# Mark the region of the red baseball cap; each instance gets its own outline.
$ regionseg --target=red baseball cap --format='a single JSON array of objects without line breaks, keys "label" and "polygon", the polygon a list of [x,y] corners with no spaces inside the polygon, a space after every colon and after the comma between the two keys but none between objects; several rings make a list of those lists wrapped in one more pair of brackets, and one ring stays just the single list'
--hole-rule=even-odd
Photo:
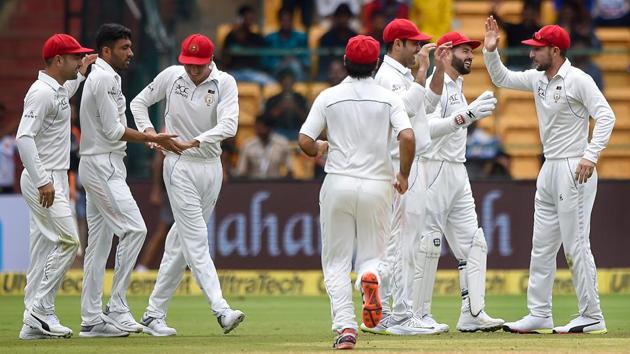
[{"label": "red baseball cap", "polygon": [[416,25],[409,20],[405,19],[393,19],[384,29],[383,34],[383,38],[384,42],[388,43],[392,42],[396,39],[405,39],[421,41],[427,41],[431,39],[431,36],[420,32]]},{"label": "red baseball cap", "polygon": [[443,35],[438,39],[437,44],[438,46],[443,44],[447,42],[452,42],[452,46],[455,47],[459,45],[468,44],[474,49],[481,45],[481,41],[475,40],[470,39],[462,33],[453,31],[454,32],[449,32]]},{"label": "red baseball cap", "polygon": [[67,34],[54,34],[46,40],[43,47],[42,52],[43,59],[46,60],[53,57],[57,55],[72,54],[80,54],[85,53],[94,52],[94,50],[89,48],[82,47],[77,40],[73,37]]},{"label": "red baseball cap", "polygon": [[554,46],[564,50],[570,48],[570,37],[566,30],[561,27],[557,25],[547,25],[542,27],[539,31],[535,32],[531,39],[523,40],[522,43],[530,46],[539,47]]},{"label": "red baseball cap", "polygon": [[214,44],[209,38],[201,34],[193,34],[184,39],[181,46],[181,52],[178,59],[181,64],[186,64],[201,65],[208,64],[212,61],[214,50]]},{"label": "red baseball cap", "polygon": [[345,54],[348,61],[359,64],[370,64],[374,63],[378,60],[380,53],[380,43],[370,36],[362,35],[358,35],[349,39],[346,47]]}]

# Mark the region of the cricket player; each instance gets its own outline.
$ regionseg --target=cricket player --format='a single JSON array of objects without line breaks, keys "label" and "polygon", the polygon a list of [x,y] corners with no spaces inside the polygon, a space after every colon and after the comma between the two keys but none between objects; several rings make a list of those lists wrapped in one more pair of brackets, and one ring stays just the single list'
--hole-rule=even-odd
[{"label": "cricket player", "polygon": [[95,50],[82,47],[76,39],[66,34],[56,34],[47,39],[41,51],[46,68],[39,72],[38,79],[31,86],[25,97],[23,114],[18,129],[16,143],[25,168],[20,181],[23,196],[29,208],[30,237],[29,242],[29,255],[30,263],[26,274],[24,323],[19,335],[20,339],[66,338],[72,336],[73,331],[60,323],[55,312],[55,297],[66,272],[73,262],[80,242],[69,202],[68,171],[70,163],[70,152],[71,112],[69,100],[77,91],[88,66],[96,60],[96,55],[83,56]]},{"label": "cricket player", "polygon": [[[412,123],[416,140],[416,157],[412,166],[410,177],[410,190],[404,195],[394,194],[393,205],[392,233],[387,239],[387,254],[383,264],[385,273],[390,275],[383,277],[382,289],[383,317],[380,323],[372,329],[361,324],[362,331],[380,334],[413,335],[418,334],[431,334],[448,331],[448,326],[444,324],[437,324],[428,313],[426,320],[414,317],[409,293],[414,267],[413,262],[414,236],[418,231],[422,216],[418,212],[422,207],[424,197],[420,194],[423,187],[420,183],[415,183],[419,170],[418,157],[430,147],[431,139],[426,113],[431,113],[439,102],[442,92],[444,68],[450,65],[450,43],[444,44],[435,51],[437,80],[432,81],[430,89],[424,87],[429,66],[429,52],[437,48],[434,43],[423,44],[432,37],[420,32],[414,23],[406,19],[395,19],[386,26],[383,33],[383,39],[387,46],[387,53],[375,77],[375,82],[400,96],[405,104],[405,109]],[[390,141],[393,167],[396,173],[399,168],[399,147],[395,135]],[[418,65],[418,70],[415,76],[410,72],[413,65]],[[420,204],[408,208],[414,213],[407,215],[408,203]],[[390,301],[394,304],[390,308]]]},{"label": "cricket player", "polygon": [[[316,99],[300,132],[298,144],[307,155],[314,157],[329,151],[325,169],[327,173],[320,192],[320,218],[322,237],[322,264],[325,285],[330,299],[333,321],[332,329],[338,334],[333,346],[337,349],[351,349],[356,345],[358,325],[355,319],[350,274],[352,267],[353,250],[356,240],[356,257],[354,268],[357,275],[356,287],[363,293],[362,323],[369,328],[375,327],[381,320],[382,308],[379,292],[380,276],[379,269],[385,254],[385,239],[390,234],[392,197],[394,191],[391,184],[394,179],[389,148],[389,139],[392,134],[399,139],[400,169],[396,176],[395,188],[402,194],[407,190],[407,183],[415,148],[415,140],[413,130],[403,102],[396,94],[378,85],[371,76],[377,66],[380,49],[379,43],[371,37],[361,35],[351,38],[347,44],[343,61],[349,76],[338,85],[323,91]],[[316,140],[325,129],[329,141]]]},{"label": "cricket player", "polygon": [[176,329],[167,326],[165,319],[169,303],[181,280],[186,267],[190,267],[193,275],[209,303],[213,313],[226,335],[245,319],[245,314],[239,310],[232,310],[222,295],[219,279],[208,246],[207,222],[216,204],[223,178],[220,142],[225,139],[236,135],[239,111],[237,84],[232,76],[218,69],[213,61],[214,45],[208,37],[200,34],[192,34],[182,42],[179,62],[183,65],[174,65],[162,71],[131,103],[131,109],[138,128],[142,131],[153,130],[147,108],[165,99],[167,108],[165,114],[166,132],[180,136],[177,143],[185,152],[181,155],[167,153],[164,161],[163,176],[175,220],[166,238],[165,250],[160,266],[155,286],[150,297],[148,306],[141,320],[144,332],[156,336],[170,336],[176,334]]},{"label": "cricket player", "polygon": [[[96,39],[98,57],[84,86],[80,110],[80,120],[82,131],[79,171],[87,198],[88,243],[86,250],[81,305],[81,337],[113,337],[126,336],[131,332],[142,332],[142,327],[133,318],[126,300],[126,294],[132,271],[146,235],[146,227],[137,205],[126,183],[126,168],[123,160],[126,154],[126,141],[161,143],[163,148],[181,152],[168,134],[157,134],[153,131],[142,133],[127,127],[125,112],[126,101],[121,89],[121,78],[118,71],[126,70],[133,55],[131,48],[131,31],[120,24],[104,24],[97,30]],[[120,238],[116,251],[116,260],[110,301],[103,313],[102,305],[103,282],[106,263],[111,247],[114,234]]]},{"label": "cricket player", "polygon": [[[562,28],[556,25],[545,26],[529,39],[521,42],[531,47],[529,55],[535,68],[522,72],[509,71],[502,63],[496,50],[499,38],[499,31],[496,19],[489,17],[485,24],[486,31],[484,49],[484,59],[493,83],[499,87],[533,92],[545,160],[537,179],[532,247],[527,294],[529,314],[515,322],[506,323],[503,327],[505,331],[520,333],[606,333],[607,329],[600,305],[597,284],[597,273],[589,241],[590,219],[597,188],[596,164],[600,153],[606,147],[614,126],[615,116],[604,96],[590,76],[572,65],[566,57],[566,52],[570,45],[570,35]],[[555,276],[557,252],[562,244],[578,299],[579,315],[564,326],[554,327],[552,316],[552,290]],[[589,116],[594,119],[595,125],[589,142]]]},{"label": "cricket player", "polygon": [[[422,155],[421,167],[426,187],[425,213],[423,229],[420,236],[418,257],[415,262],[416,268],[412,298],[415,312],[423,317],[431,313],[431,299],[440,252],[441,240],[443,234],[458,262],[462,303],[460,316],[456,328],[461,332],[492,331],[500,329],[504,321],[490,317],[485,312],[485,282],[487,247],[483,231],[479,226],[470,184],[464,163],[468,125],[491,115],[497,102],[492,92],[486,91],[470,104],[467,103],[463,90],[463,76],[470,73],[473,57],[473,50],[482,43],[471,39],[458,32],[448,32],[438,39],[437,45],[448,42],[452,43],[452,61],[444,75],[444,86],[440,102],[435,111],[429,117],[429,122],[447,121],[451,124],[443,129],[456,129],[438,139],[433,139],[429,150]],[[430,123],[431,129],[437,128]],[[435,74],[429,80],[435,80]]]}]

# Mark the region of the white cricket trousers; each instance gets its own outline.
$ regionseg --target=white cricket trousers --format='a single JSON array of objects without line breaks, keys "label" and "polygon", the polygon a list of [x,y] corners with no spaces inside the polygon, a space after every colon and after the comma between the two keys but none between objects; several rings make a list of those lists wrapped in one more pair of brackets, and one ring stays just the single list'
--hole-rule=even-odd
[{"label": "white cricket trousers", "polygon": [[151,317],[162,318],[166,317],[169,303],[181,280],[187,265],[191,268],[193,276],[206,297],[215,316],[220,316],[229,306],[223,296],[215,266],[210,256],[208,241],[207,223],[216,204],[222,183],[223,173],[222,166],[219,158],[208,160],[167,153],[164,163],[163,175],[175,222],[167,235],[164,254],[160,266],[155,286],[150,297],[146,313]]},{"label": "white cricket trousers", "polygon": [[359,285],[361,277],[365,272],[373,272],[380,280],[379,269],[385,255],[385,240],[391,231],[392,197],[394,190],[390,181],[370,180],[334,174],[327,174],[320,190],[320,219],[322,239],[322,264],[325,286],[331,302],[332,331],[340,331],[347,328],[358,330],[352,298],[352,289],[351,278],[353,251],[356,241],[356,254],[354,268],[357,275],[357,285]]},{"label": "white cricket trousers", "polygon": [[88,242],[85,254],[81,307],[82,327],[101,323],[103,284],[106,264],[112,245],[113,235],[118,236],[119,240],[115,255],[115,264],[111,296],[108,305],[110,312],[130,312],[126,299],[126,293],[130,282],[131,274],[145,239],[147,231],[143,218],[126,182],[127,173],[122,155],[113,153],[82,156],[79,165],[79,176],[86,191],[87,205]]},{"label": "white cricket trousers", "polygon": [[528,309],[533,316],[548,317],[552,315],[552,292],[556,269],[556,256],[562,244],[566,259],[572,274],[573,285],[576,290],[580,315],[602,320],[603,316],[600,306],[597,283],[597,272],[593,256],[591,252],[589,238],[591,213],[596,195],[597,185],[597,171],[582,185],[575,180],[575,171],[581,158],[566,158],[562,159],[549,159],[545,161],[537,179],[537,189],[535,197],[535,207],[533,236],[528,287]]},{"label": "white cricket trousers", "polygon": [[80,243],[76,226],[69,203],[68,170],[61,170],[47,171],[52,179],[55,191],[54,201],[50,208],[43,208],[39,202],[39,190],[33,184],[27,171],[23,170],[20,181],[22,193],[29,208],[29,226],[30,230],[29,251],[29,266],[27,270],[24,303],[26,313],[34,306],[48,315],[55,312],[55,296],[63,281],[65,274],[73,262]]},{"label": "white cricket trousers", "polygon": [[[459,260],[467,260],[475,234],[478,229],[478,223],[473,196],[467,172],[463,163],[432,160],[422,160],[421,167],[426,187],[425,196],[424,221],[422,227],[421,238],[429,237],[435,239],[440,239],[444,235],[454,256]],[[431,314],[431,299],[429,295],[424,304],[413,304],[420,315]],[[424,289],[414,289],[414,291],[424,291]]]},{"label": "white cricket trousers", "polygon": [[[411,289],[413,278],[413,271],[415,267],[413,250],[417,248],[413,244],[420,239],[415,235],[420,233],[423,220],[424,196],[425,185],[421,173],[420,160],[417,156],[413,162],[408,180],[409,188],[406,194],[393,193],[391,231],[386,238],[386,253],[381,271],[382,279],[382,297],[384,313],[390,312],[398,322],[412,314]],[[393,168],[395,175],[399,170],[400,164],[399,160],[393,160]]]}]

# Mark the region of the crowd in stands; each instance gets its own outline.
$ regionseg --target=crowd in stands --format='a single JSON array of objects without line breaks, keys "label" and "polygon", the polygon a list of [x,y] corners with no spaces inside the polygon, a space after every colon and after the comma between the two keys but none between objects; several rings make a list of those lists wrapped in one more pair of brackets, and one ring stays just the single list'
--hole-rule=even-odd
[{"label": "crowd in stands", "polygon": [[[407,17],[418,23],[422,31],[438,36],[451,28],[454,4],[452,0],[425,1],[421,0],[284,0],[276,15],[278,29],[265,34],[260,25],[260,10],[248,5],[239,6],[234,25],[225,38],[217,41],[221,48],[215,59],[220,68],[232,74],[238,82],[252,82],[263,86],[278,85],[281,91],[266,98],[252,128],[255,134],[250,139],[238,144],[236,139],[228,139],[223,144],[226,180],[289,178],[293,177],[295,142],[299,129],[306,118],[312,98],[296,90],[295,83],[322,82],[332,86],[340,83],[346,76],[343,60],[343,50],[348,39],[358,33],[367,33],[382,42],[383,27],[394,18]],[[601,90],[604,86],[602,72],[590,56],[592,50],[602,48],[595,31],[596,26],[630,26],[630,6],[628,0],[553,0],[557,23],[569,31],[572,42],[571,62],[592,76]],[[509,178],[510,160],[497,137],[475,126],[470,126],[467,156],[471,178]],[[0,193],[16,193],[21,168],[15,145],[15,133],[18,121],[6,118],[4,106],[0,105]],[[540,0],[524,0],[520,21],[507,21],[500,16],[502,1],[494,0],[490,9],[504,31],[507,49],[523,48],[520,42],[542,27]],[[507,55],[507,66],[517,70],[527,69],[531,62],[525,51],[522,55]],[[327,28],[319,38],[315,53],[309,46],[309,33],[316,25]],[[316,161],[313,173],[314,178],[322,178],[324,161]],[[80,131],[76,126],[73,131],[73,139],[78,142]],[[75,151],[74,162],[79,161]],[[81,198],[80,193],[73,199]]]}]

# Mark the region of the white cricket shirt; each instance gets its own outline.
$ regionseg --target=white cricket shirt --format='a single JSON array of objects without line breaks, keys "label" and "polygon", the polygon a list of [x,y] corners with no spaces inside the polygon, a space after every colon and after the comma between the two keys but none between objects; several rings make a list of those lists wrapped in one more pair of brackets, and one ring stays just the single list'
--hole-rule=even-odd
[{"label": "white cricket shirt", "polygon": [[389,139],[392,134],[397,137],[402,130],[412,128],[402,100],[394,93],[382,87],[373,78],[357,79],[347,77],[340,84],[322,91],[313,104],[307,118],[300,131],[314,140],[326,129],[329,147],[325,168],[326,173],[343,175],[365,179],[392,181],[393,175],[389,144]]},{"label": "white cricket shirt", "polygon": [[121,140],[127,126],[127,122],[125,114],[126,106],[126,101],[121,88],[121,78],[115,70],[106,62],[99,57],[92,66],[91,72],[84,86],[81,103],[80,114],[81,131],[80,156],[113,153],[125,156],[126,142]]},{"label": "white cricket shirt", "polygon": [[[416,155],[421,154],[427,150],[431,143],[431,139],[426,114],[433,112],[440,99],[440,95],[435,94],[430,88],[426,89],[415,81],[411,70],[400,63],[388,55],[385,55],[383,62],[375,76],[377,83],[387,89],[397,94],[403,101],[407,113],[412,123],[416,141]],[[390,142],[392,159],[399,159],[399,151],[398,140],[396,136],[392,136]]]},{"label": "white cricket shirt", "polygon": [[210,65],[211,72],[208,78],[197,86],[190,79],[183,66],[179,65],[172,66],[164,70],[132,100],[130,107],[137,126],[140,131],[153,127],[148,114],[148,107],[166,98],[165,119],[166,133],[178,135],[177,140],[189,140],[194,139],[200,142],[199,148],[192,148],[184,151],[183,155],[202,158],[215,158],[221,155],[221,141],[236,134],[238,125],[239,108],[238,103],[238,92],[235,79],[229,74],[219,70],[213,61]]},{"label": "white cricket shirt", "polygon": [[[444,73],[444,84],[441,98],[434,112],[428,115],[429,125],[432,121],[444,119],[452,121],[456,115],[466,110],[468,106],[466,99],[463,92],[463,78],[460,74],[454,81],[448,74]],[[465,157],[467,133],[467,129],[457,128],[454,132],[437,138],[433,138],[431,145],[427,152],[422,155],[423,159],[442,161],[457,162],[462,163],[466,161]],[[433,78],[433,75],[426,81],[430,82]]]},{"label": "white cricket shirt", "polygon": [[75,93],[85,78],[79,73],[77,80],[70,80],[61,85],[53,78],[41,70],[37,80],[31,86],[24,99],[24,108],[16,137],[16,141],[22,161],[34,185],[40,187],[52,181],[50,177],[50,170],[68,170],[70,163],[70,157],[71,109],[68,101]]},{"label": "white cricket shirt", "polygon": [[[597,87],[592,78],[581,70],[572,66],[567,58],[557,73],[550,81],[544,72],[533,69],[522,72],[509,71],[501,62],[498,51],[488,52],[483,48],[484,60],[493,83],[497,86],[507,88],[533,92],[538,119],[543,152],[546,159],[581,157],[596,163],[600,153],[607,145],[614,126],[615,118],[613,111],[602,93]],[[589,116],[596,120],[590,144],[588,140],[589,126]]]}]

